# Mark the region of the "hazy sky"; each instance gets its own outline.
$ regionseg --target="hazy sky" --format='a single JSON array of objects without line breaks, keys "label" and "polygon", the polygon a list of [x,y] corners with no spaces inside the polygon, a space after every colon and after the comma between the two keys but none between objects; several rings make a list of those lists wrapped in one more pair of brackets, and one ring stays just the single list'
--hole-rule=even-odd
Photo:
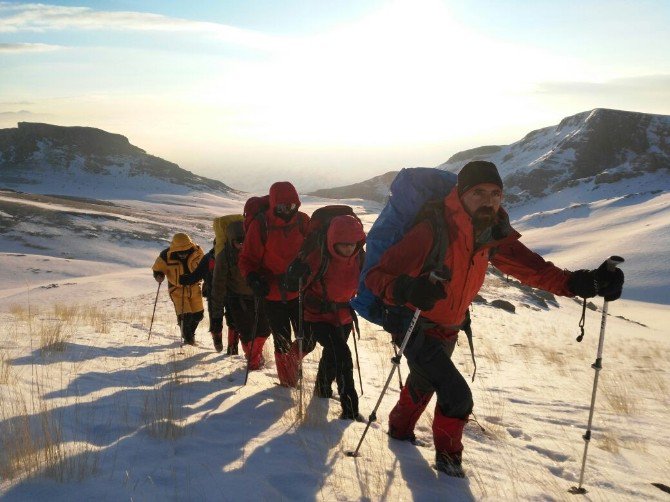
[{"label": "hazy sky", "polygon": [[519,139],[532,129],[552,125],[564,117],[599,106],[670,115],[670,1],[474,0],[238,0],[156,1],[102,0],[38,3],[0,2],[0,127],[15,127],[17,120],[91,126],[126,135],[133,144],[195,172],[219,179],[240,189],[266,188],[274,179],[294,179],[301,189],[347,183],[406,166],[439,164],[459,150],[489,144],[506,144]]}]

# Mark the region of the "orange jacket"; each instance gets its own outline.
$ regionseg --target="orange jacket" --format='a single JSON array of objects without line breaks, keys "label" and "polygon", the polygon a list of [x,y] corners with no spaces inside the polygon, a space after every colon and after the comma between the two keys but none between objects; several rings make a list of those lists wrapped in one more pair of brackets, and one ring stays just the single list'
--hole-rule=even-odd
[{"label": "orange jacket", "polygon": [[[520,234],[508,226],[507,235],[499,240],[493,240],[475,249],[475,237],[471,218],[462,206],[456,188],[444,198],[444,216],[449,237],[449,245],[443,262],[452,274],[451,280],[442,284],[447,294],[445,299],[438,301],[432,310],[423,312],[421,316],[439,325],[435,332],[442,336],[450,336],[455,331],[453,327],[461,324],[471,303],[479,291],[485,279],[491,248],[496,248],[490,263],[506,274],[511,275],[527,285],[546,290],[561,296],[573,296],[566,284],[571,273],[555,266],[519,242]],[[366,277],[366,286],[386,303],[394,305],[393,288],[395,279],[403,274],[415,277],[420,274],[433,245],[432,225],[425,221],[417,224],[397,243],[386,251],[378,264],[369,271]],[[499,215],[505,223],[509,223],[506,213],[501,208]]]}]

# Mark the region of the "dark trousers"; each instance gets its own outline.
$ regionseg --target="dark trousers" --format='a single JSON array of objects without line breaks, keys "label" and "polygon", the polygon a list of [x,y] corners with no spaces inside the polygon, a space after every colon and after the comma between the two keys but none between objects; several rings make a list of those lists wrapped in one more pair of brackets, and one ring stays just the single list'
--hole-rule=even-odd
[{"label": "dark trousers", "polygon": [[255,309],[255,299],[251,296],[231,296],[227,298],[226,306],[227,310],[226,315],[227,324],[238,332],[243,343],[250,343],[256,324],[256,338],[267,338],[270,333],[270,329],[266,312],[265,301],[261,298],[258,303],[258,313]]},{"label": "dark trousers", "polygon": [[347,344],[348,337],[352,329],[352,323],[340,327],[327,323],[320,322],[318,323],[308,323],[306,327],[312,339],[317,341],[323,348],[322,356],[320,361],[316,379],[317,393],[323,396],[332,394],[331,386],[333,381],[336,381],[342,407],[344,414],[358,414],[358,397],[355,387],[353,373],[353,364],[351,352]]},{"label": "dark trousers", "polygon": [[190,341],[194,340],[196,330],[199,323],[204,317],[204,311],[198,311],[200,312],[179,314],[177,316],[178,323],[182,331],[181,335],[184,340],[188,340]]},{"label": "dark trousers", "polygon": [[466,420],[473,409],[473,399],[471,391],[465,379],[460,373],[452,361],[451,357],[456,343],[456,336],[450,339],[442,340],[425,334],[423,330],[419,329],[415,336],[411,339],[404,353],[407,359],[410,371],[406,384],[409,388],[410,395],[414,403],[418,403],[434,392],[437,394],[437,403],[443,416]]},{"label": "dark trousers", "polygon": [[[286,302],[278,301],[266,301],[266,310],[269,323],[273,336],[275,352],[285,354],[291,350],[291,330],[297,334],[298,330],[299,302],[297,298]],[[303,351],[303,356],[313,350],[315,343],[307,330],[304,330]]]}]

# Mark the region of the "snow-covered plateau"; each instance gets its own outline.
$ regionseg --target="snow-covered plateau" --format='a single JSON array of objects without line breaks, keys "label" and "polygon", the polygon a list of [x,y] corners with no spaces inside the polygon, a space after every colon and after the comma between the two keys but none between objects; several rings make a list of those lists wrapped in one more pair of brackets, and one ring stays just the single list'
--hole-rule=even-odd
[{"label": "snow-covered plateau", "polygon": [[[339,402],[312,396],[320,348],[305,358],[303,418],[298,415],[299,394],[278,385],[269,343],[266,347],[267,366],[244,382],[245,358],[215,353],[204,321],[197,331],[198,346],[181,348],[173,308],[164,290],[160,291],[150,338],[149,329],[157,288],[149,268],[173,232],[186,231],[206,250],[211,246],[213,216],[241,211],[243,198],[199,192],[149,196],[142,200],[120,197],[108,202],[4,192],[0,196],[0,223],[3,227],[0,282],[0,497],[8,500],[575,500],[567,490],[578,483],[591,395],[602,302],[597,298],[586,312],[586,335],[582,344],[575,341],[582,306],[572,299],[544,296],[491,273],[481,293],[486,302],[472,306],[477,373],[473,386],[476,419],[466,426],[464,463],[467,479],[453,479],[434,471],[430,406],[416,429],[426,448],[387,438],[387,416],[398,395],[398,380],[394,378],[361,449],[361,457],[354,459],[344,454],[356,446],[366,424],[339,420]],[[652,483],[670,485],[670,432],[667,426],[670,380],[668,364],[670,312],[668,293],[668,192],[594,198],[577,207],[539,204],[514,213],[525,242],[566,268],[591,268],[613,253],[624,255],[627,280],[624,298],[610,304],[600,382],[584,481],[588,500],[667,500],[668,495]],[[392,349],[388,334],[364,321],[358,346],[362,383],[361,412],[366,416],[373,408],[391,368]],[[357,199],[339,201],[353,205],[369,229],[382,205]],[[453,359],[465,376],[473,370],[467,343],[459,343]],[[303,208],[308,214],[328,200],[305,196]],[[511,302],[514,313],[490,305],[495,299]]]}]

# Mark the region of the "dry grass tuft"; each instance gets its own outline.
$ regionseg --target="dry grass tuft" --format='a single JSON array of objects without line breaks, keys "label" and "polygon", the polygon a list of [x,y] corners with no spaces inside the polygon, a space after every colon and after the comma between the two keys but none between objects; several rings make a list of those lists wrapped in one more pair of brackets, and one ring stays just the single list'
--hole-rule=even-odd
[{"label": "dry grass tuft", "polygon": [[0,385],[9,383],[10,379],[11,371],[11,364],[7,355],[4,351],[0,355]]},{"label": "dry grass tuft", "polygon": [[63,352],[67,345],[67,341],[71,335],[70,331],[63,321],[57,320],[43,320],[39,325],[37,333],[39,337],[39,347],[42,353]]},{"label": "dry grass tuft", "polygon": [[54,313],[55,317],[68,324],[73,325],[76,323],[80,315],[80,310],[78,306],[69,305],[61,304],[54,304]]},{"label": "dry grass tuft", "polygon": [[9,308],[9,313],[17,320],[27,322],[31,321],[38,313],[38,309],[29,305],[16,304],[12,304]]},{"label": "dry grass tuft", "polygon": [[605,373],[603,376],[602,392],[611,411],[620,414],[629,415],[635,413],[637,406],[637,399],[634,394],[634,390],[632,389],[630,377],[627,377],[619,373]]},{"label": "dry grass tuft", "polygon": [[0,479],[16,479],[40,473],[59,482],[79,481],[97,472],[99,457],[97,449],[88,443],[82,442],[67,442],[64,437],[63,416],[49,405],[41,396],[40,376],[34,372],[30,398],[26,398],[22,392],[17,390],[7,397],[0,410]]},{"label": "dry grass tuft", "polygon": [[112,318],[108,313],[94,305],[89,305],[81,310],[81,315],[82,321],[91,326],[92,326],[97,333],[108,334],[111,332],[112,322],[113,322]]},{"label": "dry grass tuft", "polygon": [[170,371],[167,376],[157,382],[145,395],[143,414],[147,430],[152,437],[171,440],[181,437],[185,433],[182,425],[184,421],[182,396],[180,386],[177,352],[172,351],[169,363]]},{"label": "dry grass tuft", "polygon": [[619,441],[615,435],[609,431],[603,432],[602,436],[597,440],[596,444],[601,450],[607,451],[614,454],[618,454],[620,450],[620,445]]}]

